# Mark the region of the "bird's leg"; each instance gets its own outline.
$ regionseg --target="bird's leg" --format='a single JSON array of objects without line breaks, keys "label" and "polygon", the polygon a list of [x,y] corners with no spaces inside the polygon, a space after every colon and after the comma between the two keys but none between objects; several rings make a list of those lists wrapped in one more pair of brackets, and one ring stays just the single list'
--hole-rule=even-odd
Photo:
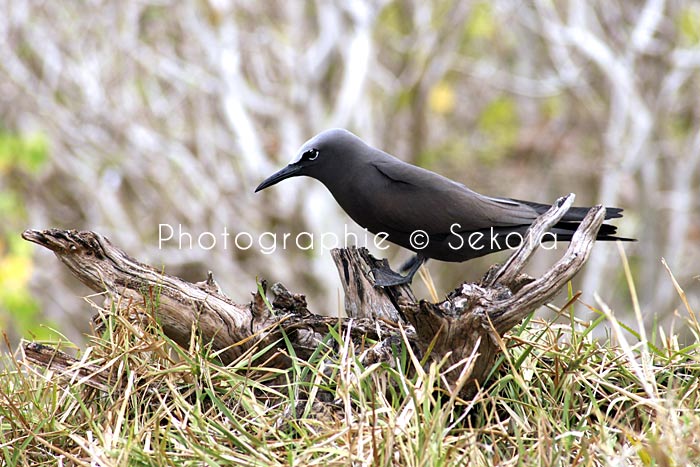
[{"label": "bird's leg", "polygon": [[375,286],[393,286],[407,284],[411,284],[413,277],[418,270],[427,260],[427,259],[419,255],[416,255],[404,264],[401,268],[402,271],[407,271],[405,276],[394,271],[388,267],[377,268],[373,268],[372,271],[375,281]]}]

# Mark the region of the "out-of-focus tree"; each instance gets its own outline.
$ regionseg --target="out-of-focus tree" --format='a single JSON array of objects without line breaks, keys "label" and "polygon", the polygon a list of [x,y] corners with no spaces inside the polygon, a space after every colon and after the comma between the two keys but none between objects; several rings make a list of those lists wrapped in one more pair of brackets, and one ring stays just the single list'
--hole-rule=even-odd
[{"label": "out-of-focus tree", "polygon": [[[601,202],[626,208],[626,217],[618,224],[623,234],[641,239],[629,247],[642,305],[647,315],[667,314],[680,303],[659,258],[664,257],[697,306],[700,221],[698,217],[700,146],[700,8],[696,2],[668,1],[401,1],[145,1],[59,2],[0,0],[0,123],[6,136],[22,139],[33,133],[46,142],[50,160],[13,186],[14,172],[2,170],[3,192],[25,208],[27,228],[61,227],[99,230],[139,259],[164,266],[168,271],[199,281],[210,268],[229,295],[245,300],[257,276],[283,281],[293,289],[308,293],[316,311],[339,311],[337,276],[327,251],[306,251],[280,244],[282,233],[321,232],[358,232],[319,183],[289,180],[256,196],[251,192],[259,181],[286,162],[304,140],[326,127],[345,126],[373,144],[408,161],[434,169],[487,194],[547,201],[574,190],[580,204]],[[33,285],[48,319],[65,324],[69,336],[85,325],[87,309],[76,297],[83,293],[48,253],[35,252]],[[615,246],[599,246],[579,285],[589,302],[595,290],[621,309],[630,308]],[[218,236],[215,248],[179,248],[177,242],[158,243],[159,224],[169,224],[195,236],[208,231]],[[464,266],[429,266],[443,291],[465,277],[477,277],[495,257]],[[249,232],[255,241],[264,230],[278,233],[278,248],[268,256],[255,247],[243,250],[232,245],[236,233]],[[223,227],[231,234],[223,249]],[[407,255],[392,249],[391,257]],[[14,253],[5,248],[4,261]]]}]

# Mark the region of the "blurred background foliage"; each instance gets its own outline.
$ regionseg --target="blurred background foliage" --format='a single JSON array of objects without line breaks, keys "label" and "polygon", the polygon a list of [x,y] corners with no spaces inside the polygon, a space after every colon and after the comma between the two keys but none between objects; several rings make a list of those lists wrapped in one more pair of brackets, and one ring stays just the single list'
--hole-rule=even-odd
[{"label": "blurred background foliage", "polygon": [[[88,294],[52,255],[18,239],[22,229],[54,227],[97,230],[133,256],[189,280],[202,280],[209,269],[234,300],[247,301],[258,276],[308,294],[313,311],[334,315],[342,309],[340,285],[328,251],[278,250],[271,254],[223,246],[222,237],[214,248],[179,248],[177,242],[158,243],[158,224],[167,223],[197,237],[201,232],[260,233],[336,232],[360,232],[318,182],[296,179],[254,196],[256,183],[287,162],[306,139],[328,127],[346,127],[374,145],[408,161],[437,171],[486,194],[550,202],[567,192],[576,192],[578,204],[604,203],[625,208],[627,216],[617,223],[622,234],[639,238],[639,243],[624,245],[631,260],[645,319],[671,320],[680,302],[660,259],[664,257],[697,309],[700,221],[698,217],[700,144],[700,4],[694,1],[628,0],[364,1],[127,0],[81,1],[0,0],[0,215],[0,321],[11,338],[46,335],[45,323],[78,340],[86,329],[91,309],[80,298]],[[589,304],[596,292],[622,314],[631,302],[615,244],[597,245],[590,262],[575,284]],[[460,265],[429,263],[440,293],[446,293],[461,281],[479,278],[491,263],[504,259],[498,255]],[[542,272],[561,252],[540,252],[531,272]],[[396,265],[409,255],[395,248],[386,253]]]},{"label": "blurred background foliage", "polygon": [[28,219],[24,200],[27,195],[27,180],[36,177],[40,170],[48,164],[49,158],[48,144],[46,138],[40,133],[21,135],[0,131],[0,172],[3,182],[3,189],[0,193],[0,217],[3,221],[0,225],[0,324],[4,330],[9,330],[14,334],[45,338],[49,336],[48,328],[38,326],[43,318],[39,304],[30,291],[30,280],[34,266],[33,257],[34,249],[17,235],[26,226]]}]

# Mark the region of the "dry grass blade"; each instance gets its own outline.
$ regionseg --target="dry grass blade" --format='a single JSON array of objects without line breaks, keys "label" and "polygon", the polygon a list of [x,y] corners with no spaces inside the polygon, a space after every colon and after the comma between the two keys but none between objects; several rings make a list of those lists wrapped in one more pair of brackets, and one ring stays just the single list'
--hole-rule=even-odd
[{"label": "dry grass blade", "polygon": [[[58,457],[64,464],[113,466],[132,465],[327,465],[346,464],[391,466],[458,465],[577,465],[604,466],[619,463],[641,467],[652,464],[696,465],[700,460],[697,434],[700,430],[700,360],[694,347],[678,350],[672,357],[652,351],[646,363],[640,348],[644,342],[632,342],[606,306],[602,308],[614,328],[615,342],[597,342],[583,322],[556,325],[532,320],[499,340],[502,356],[497,362],[490,385],[479,390],[470,401],[458,398],[459,387],[445,392],[444,374],[457,371],[466,379],[473,364],[470,359],[448,365],[448,359],[420,362],[406,334],[393,346],[393,360],[364,366],[350,338],[353,328],[332,329],[313,357],[302,360],[290,354],[288,369],[264,368],[264,349],[253,350],[225,367],[216,361],[211,350],[194,337],[188,350],[172,344],[153,320],[136,319],[150,314],[132,303],[124,309],[104,310],[104,331],[78,359],[67,360],[68,373],[46,368],[46,362],[33,368],[7,365],[0,382],[0,455],[5,465],[54,465]],[[603,319],[587,326],[599,326]]]}]

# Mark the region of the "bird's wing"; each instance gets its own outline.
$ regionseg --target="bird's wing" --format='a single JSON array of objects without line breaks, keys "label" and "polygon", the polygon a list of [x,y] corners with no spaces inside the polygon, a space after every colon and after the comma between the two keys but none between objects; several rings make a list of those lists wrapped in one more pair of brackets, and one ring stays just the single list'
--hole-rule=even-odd
[{"label": "bird's wing", "polygon": [[419,229],[431,234],[448,234],[452,232],[474,231],[494,227],[503,227],[530,224],[537,216],[537,212],[530,206],[513,200],[489,197],[479,194],[456,182],[430,171],[404,163],[392,161],[374,161],[372,164],[382,177],[375,177],[383,187],[373,190],[374,198],[372,205],[375,210],[375,218],[379,219],[385,228],[408,233]]}]

